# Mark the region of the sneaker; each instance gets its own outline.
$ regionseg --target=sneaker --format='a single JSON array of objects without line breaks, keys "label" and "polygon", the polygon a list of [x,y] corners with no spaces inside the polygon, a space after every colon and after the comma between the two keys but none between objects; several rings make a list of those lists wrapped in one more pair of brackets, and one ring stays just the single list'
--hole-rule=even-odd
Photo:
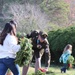
[{"label": "sneaker", "polygon": [[62,68],[61,70],[61,74],[62,72],[66,73],[66,68]]}]

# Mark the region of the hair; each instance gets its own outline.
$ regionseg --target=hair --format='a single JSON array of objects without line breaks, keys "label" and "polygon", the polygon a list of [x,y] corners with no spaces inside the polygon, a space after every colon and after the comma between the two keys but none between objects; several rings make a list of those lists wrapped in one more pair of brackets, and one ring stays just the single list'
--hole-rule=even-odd
[{"label": "hair", "polygon": [[72,53],[72,45],[71,44],[67,44],[69,45],[65,45],[67,46],[65,47],[63,52],[64,52],[69,49]]},{"label": "hair", "polygon": [[8,33],[12,34],[11,33],[11,32],[15,35],[16,35],[14,31],[13,25],[14,26],[15,26],[16,29],[16,23],[15,25],[14,21],[10,21],[9,23],[6,23],[4,28],[2,32],[1,31],[0,40],[0,44],[4,45],[3,44],[3,40],[4,41]]},{"label": "hair", "polygon": [[16,28],[17,26],[17,25],[15,21],[12,20],[8,23],[15,25]]}]

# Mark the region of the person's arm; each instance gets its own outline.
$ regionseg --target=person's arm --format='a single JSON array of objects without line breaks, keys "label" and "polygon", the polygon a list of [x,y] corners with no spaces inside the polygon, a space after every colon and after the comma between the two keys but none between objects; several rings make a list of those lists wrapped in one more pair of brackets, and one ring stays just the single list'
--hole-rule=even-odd
[{"label": "person's arm", "polygon": [[20,45],[18,44],[17,46],[17,41],[15,37],[11,37],[9,41],[8,39],[8,44],[10,48],[13,52],[18,52],[20,49]]},{"label": "person's arm", "polygon": [[5,51],[3,48],[3,47],[0,43],[0,52]]},{"label": "person's arm", "polygon": [[46,53],[50,52],[49,43],[47,39],[45,39],[44,44],[44,48]]}]

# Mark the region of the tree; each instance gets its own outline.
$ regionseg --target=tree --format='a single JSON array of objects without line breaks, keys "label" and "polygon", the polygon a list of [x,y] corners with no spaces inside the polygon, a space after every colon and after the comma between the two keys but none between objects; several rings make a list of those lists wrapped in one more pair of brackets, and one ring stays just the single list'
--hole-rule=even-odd
[{"label": "tree", "polygon": [[73,27],[69,27],[64,29],[59,29],[55,31],[50,31],[48,35],[49,35],[48,38],[50,45],[51,52],[53,53],[52,56],[54,56],[54,60],[57,61],[59,61],[59,58],[64,49],[64,48],[67,44],[71,44],[73,46],[72,53],[72,54],[75,58],[75,26],[71,26]]},{"label": "tree", "polygon": [[56,24],[61,25],[61,24],[64,25],[68,22],[68,17],[69,9],[69,5],[63,0],[45,0],[41,3],[41,7],[43,11],[47,13],[50,19],[50,21],[56,23]]}]

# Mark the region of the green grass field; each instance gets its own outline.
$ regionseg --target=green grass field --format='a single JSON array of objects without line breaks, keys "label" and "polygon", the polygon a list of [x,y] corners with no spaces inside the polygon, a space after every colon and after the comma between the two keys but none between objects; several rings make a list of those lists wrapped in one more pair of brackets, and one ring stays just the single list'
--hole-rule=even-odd
[{"label": "green grass field", "polygon": [[[61,73],[60,68],[62,67],[60,66],[61,67],[57,66],[53,65],[55,66],[51,65],[49,69],[49,72],[45,75],[75,75],[75,68],[73,68],[69,70],[66,71],[66,73]],[[32,75],[30,74],[34,73],[34,67],[30,66],[29,70],[28,71],[28,75]],[[22,67],[21,69],[21,74],[22,72]]]}]

